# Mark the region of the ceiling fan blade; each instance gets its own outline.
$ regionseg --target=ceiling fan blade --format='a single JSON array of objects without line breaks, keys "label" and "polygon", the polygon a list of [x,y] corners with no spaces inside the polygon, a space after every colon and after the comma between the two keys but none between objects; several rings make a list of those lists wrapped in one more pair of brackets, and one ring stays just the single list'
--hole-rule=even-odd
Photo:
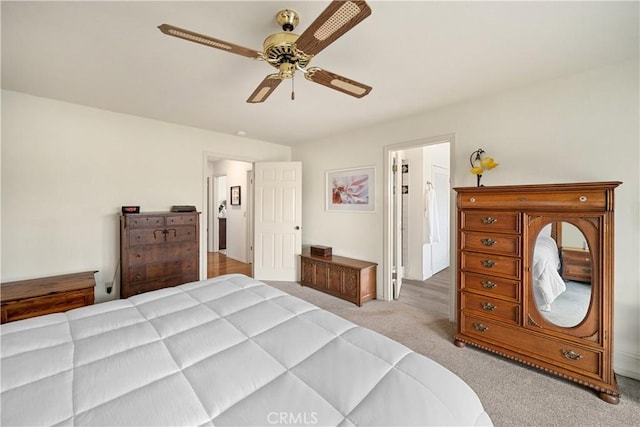
[{"label": "ceiling fan blade", "polygon": [[265,78],[246,101],[248,103],[259,103],[264,102],[277,87],[282,81],[277,74],[271,74],[265,77]]},{"label": "ceiling fan blade", "polygon": [[230,43],[204,35],[187,30],[167,24],[163,24],[158,27],[162,33],[179,38],[212,47],[254,59],[262,59],[262,52],[251,49]]},{"label": "ceiling fan blade", "polygon": [[305,78],[311,81],[342,92],[358,98],[361,98],[367,95],[372,89],[372,87],[355,81],[317,67],[314,67],[307,70],[305,74]]},{"label": "ceiling fan blade", "polygon": [[334,0],[299,37],[296,42],[296,47],[307,55],[315,55],[344,34],[371,14],[371,9],[365,1],[357,0],[350,1],[338,0]]}]

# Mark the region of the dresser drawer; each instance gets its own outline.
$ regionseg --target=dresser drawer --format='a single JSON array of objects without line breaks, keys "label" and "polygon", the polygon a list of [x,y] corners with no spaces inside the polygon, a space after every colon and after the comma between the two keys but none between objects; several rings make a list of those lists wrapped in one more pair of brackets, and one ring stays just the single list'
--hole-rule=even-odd
[{"label": "dresser drawer", "polygon": [[461,249],[480,252],[520,256],[520,235],[496,234],[482,232],[464,231],[461,234]]},{"label": "dresser drawer", "polygon": [[491,254],[468,252],[461,252],[460,261],[460,265],[463,270],[495,276],[499,276],[513,279],[520,280],[521,262],[520,258],[515,258]]},{"label": "dresser drawer", "polygon": [[467,291],[485,294],[487,295],[507,298],[518,303],[521,299],[521,282],[514,280],[505,279],[497,277],[477,274],[462,271],[460,279],[460,289]]},{"label": "dresser drawer", "polygon": [[520,305],[516,303],[492,298],[486,296],[463,292],[461,293],[461,309],[465,311],[475,311],[487,316],[493,317],[499,320],[513,324],[519,324],[520,314]]},{"label": "dresser drawer", "polygon": [[195,225],[197,219],[197,215],[177,215],[175,216],[168,216],[166,219],[166,226],[177,225]]},{"label": "dresser drawer", "polygon": [[120,297],[126,298],[130,296],[163,288],[175,286],[196,281],[198,278],[197,274],[193,273],[170,277],[149,281],[137,283],[132,283],[127,286],[126,290],[123,290],[123,295]]},{"label": "dresser drawer", "polygon": [[132,247],[142,245],[164,244],[168,242],[193,241],[196,241],[196,226],[172,226],[174,227],[148,228],[142,228],[129,230],[129,246]]},{"label": "dresser drawer", "polygon": [[164,245],[134,246],[127,254],[129,266],[135,266],[153,263],[190,259],[197,255],[198,248],[196,242],[182,242],[178,243],[168,243]]},{"label": "dresser drawer", "polygon": [[130,268],[129,273],[129,280],[133,283],[159,279],[164,277],[178,275],[187,274],[192,272],[196,272],[196,260],[190,260],[176,261],[170,262],[151,264],[133,267]]},{"label": "dresser drawer", "polygon": [[499,206],[503,209],[512,209],[525,210],[529,208],[538,210],[553,209],[575,210],[584,211],[606,209],[606,191],[589,189],[582,190],[560,191],[559,189],[555,191],[526,192],[500,192],[497,188],[494,192],[488,190],[471,193],[460,194],[458,198],[458,207],[463,208],[489,209]]},{"label": "dresser drawer", "polygon": [[164,217],[160,216],[147,216],[129,215],[125,215],[125,227],[128,228],[154,227],[160,227],[164,226]]},{"label": "dresser drawer", "polygon": [[461,333],[477,337],[483,340],[494,341],[499,345],[520,353],[525,353],[548,363],[578,372],[600,376],[602,363],[602,353],[598,351],[536,334],[523,332],[487,318],[463,312],[461,316]]},{"label": "dresser drawer", "polygon": [[516,233],[520,232],[521,226],[520,213],[512,212],[478,211],[460,211],[460,229],[467,230],[505,232],[509,232]]}]

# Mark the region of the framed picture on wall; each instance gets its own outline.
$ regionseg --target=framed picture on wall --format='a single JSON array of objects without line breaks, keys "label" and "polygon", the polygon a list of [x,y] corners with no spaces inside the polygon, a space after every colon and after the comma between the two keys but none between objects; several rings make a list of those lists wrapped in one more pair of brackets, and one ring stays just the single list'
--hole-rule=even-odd
[{"label": "framed picture on wall", "polygon": [[326,172],[326,210],[332,212],[375,212],[375,166],[365,167],[348,169],[334,170]]},{"label": "framed picture on wall", "polygon": [[241,205],[241,187],[239,186],[232,186],[230,189],[231,194],[230,195],[231,205]]}]

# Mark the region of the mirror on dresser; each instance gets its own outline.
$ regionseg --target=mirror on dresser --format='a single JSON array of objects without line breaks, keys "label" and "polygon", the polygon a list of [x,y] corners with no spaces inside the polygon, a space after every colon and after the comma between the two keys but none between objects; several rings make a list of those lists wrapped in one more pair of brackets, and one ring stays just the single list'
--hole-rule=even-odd
[{"label": "mirror on dresser", "polygon": [[543,316],[550,322],[558,326],[567,327],[573,327],[577,325],[585,318],[591,299],[592,288],[591,283],[592,259],[586,237],[573,223],[563,221],[546,224],[535,238],[531,275],[536,306]]},{"label": "mirror on dresser", "polygon": [[614,190],[621,182],[584,183],[456,188],[458,213],[457,256],[457,331],[453,341],[460,347],[471,344],[592,388],[608,403],[619,403],[619,394],[613,370],[613,282]]},{"label": "mirror on dresser", "polygon": [[527,217],[529,237],[527,244],[528,250],[524,283],[531,290],[527,313],[527,325],[534,329],[552,330],[561,334],[579,337],[597,337],[600,329],[601,311],[597,309],[602,298],[602,284],[598,276],[601,267],[599,233],[603,226],[603,215],[586,213],[547,214],[538,215],[532,212]]}]

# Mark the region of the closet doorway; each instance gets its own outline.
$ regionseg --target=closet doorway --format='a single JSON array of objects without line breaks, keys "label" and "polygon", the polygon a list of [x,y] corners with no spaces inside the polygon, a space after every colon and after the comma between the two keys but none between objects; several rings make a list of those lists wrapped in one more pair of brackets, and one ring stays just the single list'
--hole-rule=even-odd
[{"label": "closet doorway", "polygon": [[[443,282],[447,288],[443,299],[447,310],[451,315],[454,296],[450,265],[453,259],[451,240],[452,206],[450,177],[451,165],[451,155],[454,139],[453,134],[392,145],[385,147],[389,171],[386,175],[385,197],[388,202],[385,214],[385,251],[383,293],[386,300],[401,298],[403,282],[408,288],[427,284],[431,278],[437,281],[442,290]],[[415,292],[407,290],[407,295],[411,295]]]}]

